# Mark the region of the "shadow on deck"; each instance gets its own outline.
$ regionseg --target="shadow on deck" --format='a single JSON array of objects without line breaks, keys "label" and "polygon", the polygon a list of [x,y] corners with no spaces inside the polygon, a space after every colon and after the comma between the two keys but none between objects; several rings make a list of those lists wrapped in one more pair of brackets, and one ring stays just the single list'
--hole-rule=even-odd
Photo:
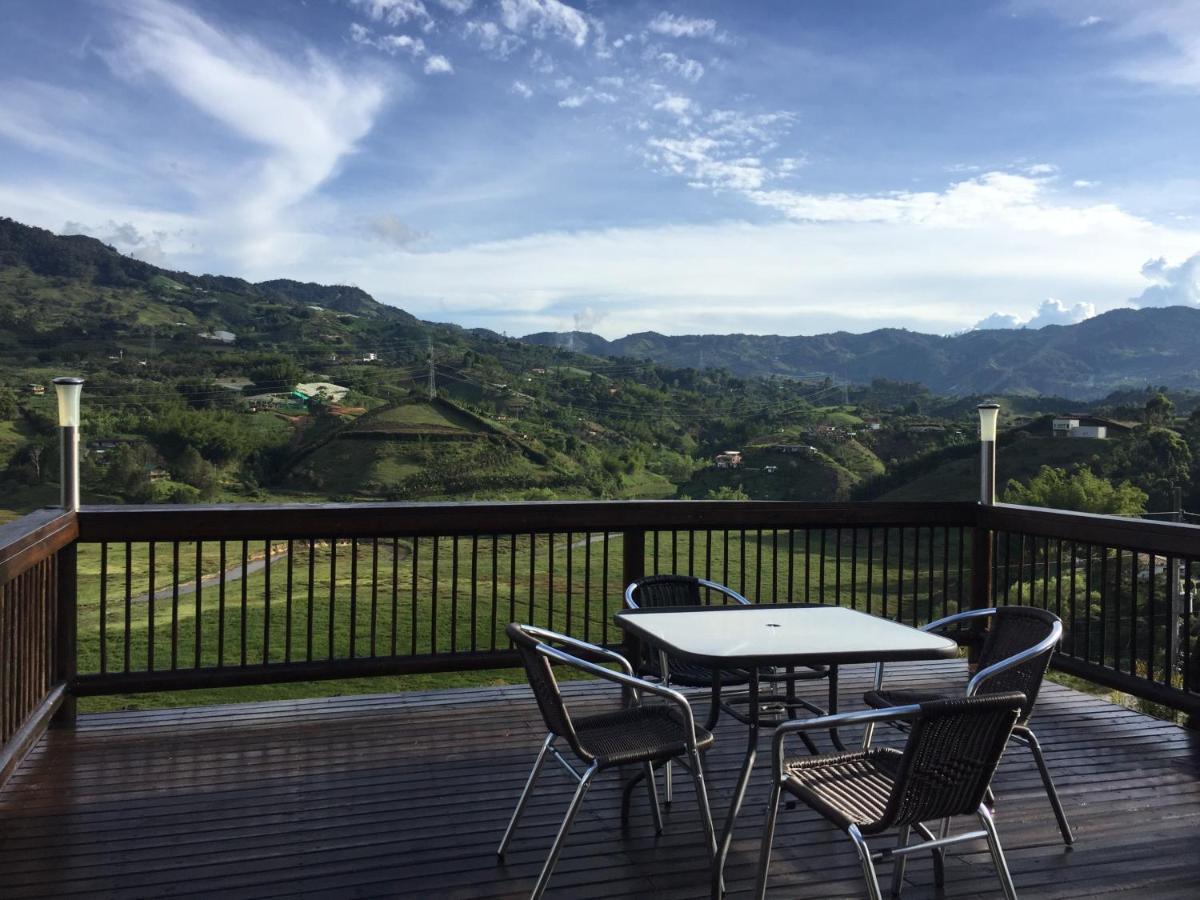
[{"label": "shadow on deck", "polygon": [[[0,870],[4,896],[292,896],[519,897],[528,895],[570,795],[569,779],[549,767],[502,866],[493,854],[544,732],[531,693],[520,686],[81,716],[77,731],[50,731],[0,793]],[[1093,897],[1136,890],[1144,896],[1195,896],[1200,879],[1200,735],[1048,682],[1033,720],[1078,839],[1074,849],[1064,849],[1028,751],[1012,746],[997,776],[997,822],[1018,891],[1024,897]],[[611,772],[592,789],[551,882],[551,896],[693,898],[707,894],[708,875],[689,781],[680,777],[664,836],[655,838],[644,792],[636,791],[630,827],[619,824],[619,779]],[[864,896],[851,843],[813,814],[797,809],[781,813],[772,870],[772,897]],[[731,897],[750,896],[767,787],[769,739],[765,736],[726,872]],[[744,748],[744,728],[724,719],[707,765],[717,823],[721,823]],[[985,847],[966,847],[947,860],[945,897],[1000,895]],[[889,682],[961,677],[962,662],[890,667]],[[937,896],[927,855],[910,861],[905,898]],[[859,665],[843,670],[843,707],[857,708],[871,669]],[[567,697],[581,708],[613,696],[608,687],[585,682],[565,685]]]}]

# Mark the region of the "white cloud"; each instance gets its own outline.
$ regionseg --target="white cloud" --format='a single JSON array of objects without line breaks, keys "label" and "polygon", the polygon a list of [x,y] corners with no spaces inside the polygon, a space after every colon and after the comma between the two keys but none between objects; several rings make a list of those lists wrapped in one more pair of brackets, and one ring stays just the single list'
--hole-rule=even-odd
[{"label": "white cloud", "polygon": [[676,15],[663,11],[648,23],[649,30],[656,33],[673,37],[714,37],[716,33],[716,21],[712,19],[690,18],[683,15]]},{"label": "white cloud", "polygon": [[1001,313],[994,313],[975,324],[974,330],[1003,329],[1038,329],[1051,325],[1067,325],[1079,323],[1096,315],[1096,306],[1088,302],[1080,302],[1070,305],[1053,298],[1047,298],[1031,315],[1023,317],[1018,315]]},{"label": "white cloud", "polygon": [[1101,183],[1096,181],[1081,179],[1077,179],[1072,182],[1072,186],[1078,188],[1089,188],[1097,186]]},{"label": "white cloud", "polygon": [[578,108],[584,105],[589,100],[586,95],[575,94],[567,97],[558,102],[558,106],[564,108]]},{"label": "white cloud", "polygon": [[585,45],[589,31],[589,25],[585,16],[572,7],[557,0],[500,0],[501,21],[510,31],[521,33],[528,31],[534,38],[541,39],[548,34],[554,34],[581,48]]},{"label": "white cloud", "polygon": [[698,82],[703,76],[705,71],[703,65],[694,59],[679,56],[674,53],[666,51],[651,52],[652,56],[666,71],[679,76],[693,83]]},{"label": "white cloud", "polygon": [[390,25],[396,26],[412,22],[426,31],[432,30],[435,26],[434,20],[421,0],[349,0],[353,5],[361,9],[373,20],[385,22]]},{"label": "white cloud", "polygon": [[1046,175],[1051,175],[1056,173],[1060,170],[1057,165],[1049,163],[1038,163],[1027,166],[1025,170],[1028,174],[1033,176]]},{"label": "white cloud", "polygon": [[65,222],[60,233],[66,235],[82,234],[96,238],[125,254],[156,264],[166,261],[166,252],[163,245],[169,236],[164,231],[144,232],[131,222],[117,222],[110,219],[105,224],[98,226],[90,226],[80,222],[72,221]]},{"label": "white cloud", "polygon": [[442,55],[435,54],[428,57],[424,65],[424,72],[427,74],[453,74],[454,70],[452,65],[448,59]]},{"label": "white cloud", "polygon": [[352,23],[350,27],[350,33],[352,41],[363,46],[367,46],[382,50],[390,54],[404,53],[415,59],[423,57],[427,49],[423,39],[410,36],[405,34],[376,36],[367,28],[358,23]]},{"label": "white cloud", "polygon": [[698,114],[700,110],[697,104],[689,98],[679,95],[668,95],[654,105],[653,109],[667,112],[676,117],[680,122],[687,124],[691,122],[693,115]]},{"label": "white cloud", "polygon": [[1128,47],[1130,52],[1123,56],[1115,51],[1110,53],[1116,61],[1112,71],[1121,77],[1177,90],[1200,91],[1200,21],[1195,0],[1070,0],[1009,0],[1017,10],[1044,12],[1072,25],[1090,28],[1103,22],[1105,27],[1097,30],[1096,40]]},{"label": "white cloud", "polygon": [[1141,274],[1154,283],[1130,302],[1137,308],[1179,305],[1189,306],[1200,305],[1200,253],[1195,253],[1176,266],[1170,266],[1165,258],[1160,257],[1147,262],[1142,266]]},{"label": "white cloud", "polygon": [[524,82],[520,80],[514,80],[511,86],[511,92],[527,99],[533,96],[533,90]]},{"label": "white cloud", "polygon": [[464,34],[469,38],[476,40],[481,48],[492,57],[499,59],[506,59],[524,44],[524,40],[518,36],[502,31],[496,23],[491,21],[477,21],[473,20],[467,22],[464,27]]},{"label": "white cloud", "polygon": [[227,228],[243,240],[243,252],[252,258],[270,252],[277,215],[318,189],[370,130],[386,96],[382,85],[371,78],[352,75],[313,51],[292,62],[245,36],[222,32],[188,10],[160,0],[141,0],[121,5],[120,48],[106,57],[116,73],[133,81],[150,77],[163,81],[189,103],[259,150],[242,163],[252,169],[239,185],[227,215]]},{"label": "white cloud", "polygon": [[437,0],[440,6],[457,15],[463,15],[473,7],[473,0]]}]

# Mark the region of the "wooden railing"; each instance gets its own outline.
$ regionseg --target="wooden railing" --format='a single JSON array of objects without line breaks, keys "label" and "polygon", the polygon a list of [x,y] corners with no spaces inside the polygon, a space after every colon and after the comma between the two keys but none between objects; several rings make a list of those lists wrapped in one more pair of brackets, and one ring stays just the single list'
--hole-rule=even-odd
[{"label": "wooden railing", "polygon": [[66,687],[73,680],[74,646],[73,590],[76,523],[74,514],[55,509],[35,513],[0,528],[0,785],[8,776],[56,713],[71,702]]},{"label": "wooden railing", "polygon": [[1055,658],[1056,667],[1099,684],[1109,686],[1200,717],[1200,655],[1197,651],[1196,593],[1200,583],[1200,526],[1055,511],[1029,507],[1003,505],[980,508],[980,524],[993,534],[991,603],[1041,606],[1058,614],[1065,627],[1063,646]]},{"label": "wooden railing", "polygon": [[839,504],[679,502],[561,503],[88,508],[80,512],[80,638],[78,694],[92,694],[510,666],[518,664],[503,630],[515,618],[607,644],[619,639],[611,622],[629,580],[653,572],[686,572],[725,582],[759,602],[841,603],[917,623],[959,608],[970,598],[972,504]]},{"label": "wooden railing", "polygon": [[1194,597],[1200,574],[1200,527],[1007,506],[947,503],[634,502],[86,507],[77,514],[40,512],[0,530],[0,764],[16,758],[56,711],[69,720],[75,696],[379,675],[511,667],[518,662],[503,633],[507,621],[523,620],[610,645],[620,640],[612,623],[627,582],[643,574],[687,572],[728,584],[754,601],[840,604],[917,625],[963,608],[1012,603],[1049,607],[1064,619],[1067,637],[1054,665],[1072,673],[1198,715],[1200,686]]}]

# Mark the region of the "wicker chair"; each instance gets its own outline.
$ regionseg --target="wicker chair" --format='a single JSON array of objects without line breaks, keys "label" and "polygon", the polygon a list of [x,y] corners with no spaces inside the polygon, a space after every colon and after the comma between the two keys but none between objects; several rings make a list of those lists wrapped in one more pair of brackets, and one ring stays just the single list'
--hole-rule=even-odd
[{"label": "wicker chair", "polygon": [[[1016,894],[990,812],[983,799],[1025,699],[1020,692],[986,696],[967,697],[783,723],[775,732],[773,742],[773,782],[763,834],[755,896],[764,898],[776,821],[783,792],[801,801],[846,833],[855,845],[871,899],[881,898],[874,862],[881,859],[894,859],[892,895],[899,896],[908,855],[925,850],[933,852],[938,883],[942,883],[942,852],[946,846],[985,838],[1006,897],[1013,900]],[[880,747],[860,751],[789,759],[784,756],[785,737],[803,730],[901,720],[913,723],[904,750]],[[984,829],[951,835],[945,830],[937,837],[925,823],[968,814],[976,815]],[[900,837],[895,848],[872,853],[865,838],[897,828]],[[908,843],[913,830],[923,839],[919,844]]]},{"label": "wicker chair", "polygon": [[[700,754],[713,744],[713,734],[696,726],[687,699],[665,686],[636,678],[628,661],[617,653],[557,633],[512,622],[505,630],[519,652],[548,731],[497,851],[501,862],[547,756],[552,756],[579,783],[530,897],[537,899],[544,893],[567,835],[595,775],[614,766],[641,765],[645,774],[656,831],[661,833],[663,826],[657,799],[653,767],[682,756],[694,782],[709,853],[715,853],[715,834],[704,780]],[[574,718],[569,712],[553,672],[553,664],[566,665],[621,686],[624,702],[620,709]],[[555,743],[560,740],[566,744],[565,750],[586,768],[580,774]],[[656,695],[667,702],[659,704],[642,704],[641,693]],[[583,657],[617,665],[621,671],[613,671]],[[574,653],[567,653],[553,645],[569,647]]]},{"label": "wicker chair", "polygon": [[[965,625],[977,626],[992,618],[991,626],[983,635],[977,671],[966,687],[967,697],[1017,690],[1026,695],[1018,721],[1012,732],[1012,740],[1031,750],[1064,842],[1069,845],[1074,842],[1074,837],[1047,766],[1039,743],[1028,723],[1052,656],[1061,639],[1063,628],[1058,617],[1046,610],[1032,607],[1009,606],[963,612],[930,623],[921,630],[928,631],[954,630]],[[961,691],[884,690],[883,685],[883,664],[877,666],[874,688],[863,696],[866,704],[876,709],[962,695]],[[870,746],[874,726],[870,725],[864,735],[864,748]]]}]

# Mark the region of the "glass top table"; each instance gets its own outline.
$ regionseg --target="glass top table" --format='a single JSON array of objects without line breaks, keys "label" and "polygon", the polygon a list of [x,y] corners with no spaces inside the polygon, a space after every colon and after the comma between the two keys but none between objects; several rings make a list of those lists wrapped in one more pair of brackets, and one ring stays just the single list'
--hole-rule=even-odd
[{"label": "glass top table", "polygon": [[[765,604],[747,606],[628,609],[615,614],[615,622],[627,635],[675,657],[711,668],[714,673],[713,687],[714,705],[719,701],[721,670],[755,670],[778,666],[836,666],[846,664],[953,658],[959,649],[953,640],[924,632],[896,622],[846,608],[800,604]],[[713,863],[712,896],[719,899],[723,892],[723,868],[732,840],[734,828],[756,758],[760,716],[757,677],[749,677],[747,750]],[[831,707],[836,701],[836,694],[831,692]],[[835,744],[840,747],[840,739],[834,734]]]}]

